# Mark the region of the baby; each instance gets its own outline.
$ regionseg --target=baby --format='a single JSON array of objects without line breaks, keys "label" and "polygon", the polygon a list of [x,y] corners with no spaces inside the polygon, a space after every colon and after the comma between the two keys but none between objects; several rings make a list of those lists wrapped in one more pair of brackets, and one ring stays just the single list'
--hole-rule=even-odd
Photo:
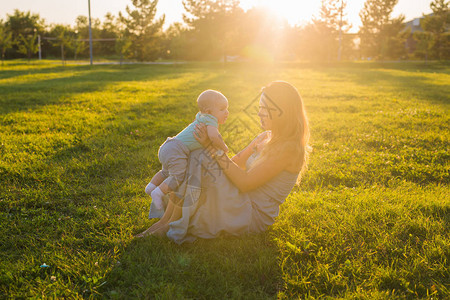
[{"label": "baby", "polygon": [[155,208],[159,210],[163,208],[163,202],[162,197],[166,194],[177,189],[185,177],[189,153],[196,149],[203,148],[200,144],[194,137],[195,125],[203,122],[206,126],[208,136],[214,147],[228,153],[228,149],[221,136],[218,130],[218,124],[224,124],[228,116],[228,99],[221,93],[214,90],[206,90],[199,95],[197,101],[199,110],[194,121],[174,137],[170,137],[160,146],[158,154],[159,159],[162,165],[162,170],[155,174],[145,189],[146,194],[151,195]]}]

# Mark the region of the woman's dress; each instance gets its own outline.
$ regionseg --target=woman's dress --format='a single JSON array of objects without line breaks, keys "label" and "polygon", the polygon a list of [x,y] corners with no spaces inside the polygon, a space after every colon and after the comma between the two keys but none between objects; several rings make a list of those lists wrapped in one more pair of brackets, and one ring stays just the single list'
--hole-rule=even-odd
[{"label": "woman's dress", "polygon": [[[279,205],[283,203],[295,184],[298,174],[283,171],[263,185],[247,193],[241,193],[235,185],[229,180],[215,161],[208,155],[204,149],[197,149],[190,154],[186,179],[180,186],[176,193],[179,199],[183,199],[182,215],[180,219],[169,224],[168,237],[177,243],[192,242],[197,238],[213,238],[222,233],[237,235],[248,233],[265,231],[268,226],[272,225],[279,212]],[[157,212],[152,205],[149,217],[160,217],[163,212]],[[257,155],[253,154],[247,161],[247,169],[252,165]]]}]

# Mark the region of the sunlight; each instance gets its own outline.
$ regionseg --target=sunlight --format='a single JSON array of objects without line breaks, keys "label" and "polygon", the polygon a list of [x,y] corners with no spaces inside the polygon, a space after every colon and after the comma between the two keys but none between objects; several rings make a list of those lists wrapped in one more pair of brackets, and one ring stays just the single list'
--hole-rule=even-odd
[{"label": "sunlight", "polygon": [[299,0],[295,1],[289,0],[276,0],[278,1],[270,0],[241,0],[241,7],[247,10],[248,9],[255,6],[261,6],[266,7],[271,10],[275,14],[286,19],[291,25],[300,24],[310,21],[313,16],[318,14],[320,6],[320,1],[316,0],[304,1]]}]

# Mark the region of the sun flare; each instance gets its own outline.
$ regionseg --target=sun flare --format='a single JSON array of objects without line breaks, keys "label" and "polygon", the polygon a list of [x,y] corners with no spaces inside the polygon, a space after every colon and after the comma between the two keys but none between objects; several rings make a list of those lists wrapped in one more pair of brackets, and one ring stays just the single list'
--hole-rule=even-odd
[{"label": "sun flare", "polygon": [[241,5],[244,9],[248,9],[252,7],[257,6],[266,7],[276,15],[286,19],[291,25],[297,24],[301,24],[307,22],[311,20],[313,16],[318,14],[320,6],[320,1],[312,0],[306,1],[298,0],[294,1],[290,0],[242,0]]}]

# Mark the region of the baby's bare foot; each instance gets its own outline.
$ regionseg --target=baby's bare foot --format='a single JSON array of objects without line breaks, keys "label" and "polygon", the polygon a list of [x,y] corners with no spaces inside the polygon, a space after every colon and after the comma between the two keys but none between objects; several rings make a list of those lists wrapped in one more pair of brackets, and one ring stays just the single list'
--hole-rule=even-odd
[{"label": "baby's bare foot", "polygon": [[152,202],[157,210],[159,210],[163,209],[163,202],[162,198],[164,195],[164,194],[160,189],[159,187],[158,187],[151,192]]}]

